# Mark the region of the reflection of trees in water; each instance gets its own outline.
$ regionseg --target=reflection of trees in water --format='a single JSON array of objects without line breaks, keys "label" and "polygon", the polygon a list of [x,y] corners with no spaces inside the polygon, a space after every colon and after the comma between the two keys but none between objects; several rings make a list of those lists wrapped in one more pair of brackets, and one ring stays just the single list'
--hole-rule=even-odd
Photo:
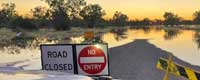
[{"label": "reflection of trees in water", "polygon": [[102,38],[103,35],[99,35],[97,36],[96,36],[93,42],[96,43],[107,43],[103,41]]},{"label": "reflection of trees in water", "polygon": [[116,36],[114,36],[117,41],[119,41],[127,38],[127,33],[126,35],[127,29],[128,28],[121,28],[119,29],[112,29],[110,32],[114,34]]},{"label": "reflection of trees in water", "polygon": [[5,53],[12,54],[20,54],[21,52],[21,50],[26,49],[24,50],[29,49],[39,49],[39,46],[42,44],[54,44],[58,42],[58,41],[47,39],[49,38],[44,38],[40,37],[36,38],[37,37],[31,37],[24,34],[22,35],[24,36],[20,36],[12,38],[9,42],[5,43],[7,44],[2,46],[2,45],[0,42],[1,47],[0,45],[0,50],[5,51],[7,52]]},{"label": "reflection of trees in water", "polygon": [[145,34],[148,34],[151,30],[152,28],[149,26],[133,26],[135,27],[130,27],[130,29],[137,30],[143,30]]},{"label": "reflection of trees in water", "polygon": [[13,44],[19,47],[25,48],[29,43],[30,42],[31,42],[36,38],[32,37],[25,36],[21,36],[19,37],[13,37],[15,38],[11,39],[12,43],[10,44]]},{"label": "reflection of trees in water", "polygon": [[164,38],[166,40],[171,40],[177,37],[181,32],[179,29],[164,29],[165,33]]},{"label": "reflection of trees in water", "polygon": [[151,31],[151,28],[147,26],[143,26],[145,27],[142,27],[142,29],[146,35],[147,34]]},{"label": "reflection of trees in water", "polygon": [[163,30],[163,28],[161,27],[156,27],[153,29],[157,32],[159,32]]},{"label": "reflection of trees in water", "polygon": [[102,40],[102,35],[97,35],[99,36],[95,36],[92,40],[86,40],[85,38],[85,40],[81,42],[81,43],[85,44],[84,43],[88,44],[95,43],[106,43],[106,42]]},{"label": "reflection of trees in water", "polygon": [[200,47],[200,31],[196,31],[194,35],[193,41],[194,40],[198,46],[199,49]]}]

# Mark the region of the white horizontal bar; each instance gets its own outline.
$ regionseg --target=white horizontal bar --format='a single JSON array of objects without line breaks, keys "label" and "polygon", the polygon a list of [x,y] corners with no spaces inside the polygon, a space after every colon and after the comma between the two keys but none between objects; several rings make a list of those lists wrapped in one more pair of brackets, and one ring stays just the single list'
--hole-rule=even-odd
[{"label": "white horizontal bar", "polygon": [[80,63],[104,63],[104,57],[80,57]]}]

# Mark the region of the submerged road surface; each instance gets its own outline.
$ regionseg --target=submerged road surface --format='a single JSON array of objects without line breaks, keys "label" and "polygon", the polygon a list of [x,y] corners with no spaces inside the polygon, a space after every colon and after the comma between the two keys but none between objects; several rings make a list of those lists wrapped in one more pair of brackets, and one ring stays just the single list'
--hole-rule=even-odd
[{"label": "submerged road surface", "polygon": [[[167,58],[169,52],[163,50],[159,48],[158,48],[152,44],[149,43],[148,40],[142,39],[138,39],[131,43],[116,47],[111,48],[109,49],[110,57],[110,62],[111,76],[116,79],[129,80],[163,80],[163,79],[165,72],[163,71],[158,70],[156,67],[157,62],[160,57],[165,58]],[[181,60],[174,56],[173,56],[172,60],[177,63],[188,67],[196,70],[200,71],[200,67],[192,65]],[[173,75],[168,75],[170,76],[169,80],[188,80],[182,77],[178,77]]]}]

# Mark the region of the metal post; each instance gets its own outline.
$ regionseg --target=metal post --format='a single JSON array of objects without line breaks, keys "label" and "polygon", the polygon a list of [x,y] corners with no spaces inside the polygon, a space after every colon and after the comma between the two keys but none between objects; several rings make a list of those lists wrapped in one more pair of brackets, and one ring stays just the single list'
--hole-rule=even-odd
[{"label": "metal post", "polygon": [[171,65],[172,59],[172,55],[173,54],[169,53],[168,62],[167,61],[168,64],[166,72],[163,80],[169,80],[169,72]]}]

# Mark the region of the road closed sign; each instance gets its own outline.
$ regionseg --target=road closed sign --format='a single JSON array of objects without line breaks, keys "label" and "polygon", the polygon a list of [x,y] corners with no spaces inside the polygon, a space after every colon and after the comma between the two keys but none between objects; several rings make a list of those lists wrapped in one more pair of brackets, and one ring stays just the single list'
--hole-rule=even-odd
[{"label": "road closed sign", "polygon": [[76,45],[76,52],[78,68],[78,74],[89,75],[109,75],[109,71],[108,58],[108,52],[107,54],[108,50],[106,49],[108,49],[106,44],[97,44],[95,45]]},{"label": "road closed sign", "polygon": [[72,45],[42,45],[40,46],[41,50],[42,68],[44,70],[59,71],[71,73],[74,73],[74,68],[73,47]]}]

